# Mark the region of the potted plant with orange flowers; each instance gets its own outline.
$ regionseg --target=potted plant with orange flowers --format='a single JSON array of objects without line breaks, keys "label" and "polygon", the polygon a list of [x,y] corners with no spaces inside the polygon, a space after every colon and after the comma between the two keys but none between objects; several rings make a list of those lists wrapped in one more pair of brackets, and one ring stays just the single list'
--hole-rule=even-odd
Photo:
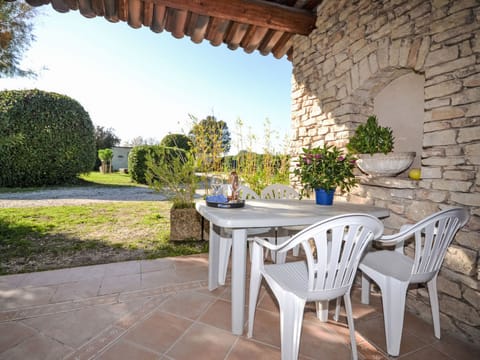
[{"label": "potted plant with orange flowers", "polygon": [[324,145],[323,147],[309,148],[304,148],[303,152],[300,156],[296,167],[293,172],[295,176],[298,176],[303,186],[300,194],[308,196],[314,190],[316,197],[316,203],[323,205],[332,205],[334,193],[337,189],[342,192],[348,192],[356,185],[356,179],[353,171],[355,167],[356,158],[333,145]]}]

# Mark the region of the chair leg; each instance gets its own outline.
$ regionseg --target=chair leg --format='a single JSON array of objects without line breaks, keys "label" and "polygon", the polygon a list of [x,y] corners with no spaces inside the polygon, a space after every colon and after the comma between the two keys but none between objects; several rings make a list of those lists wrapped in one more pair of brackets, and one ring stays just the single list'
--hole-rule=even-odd
[{"label": "chair leg", "polygon": [[370,289],[371,288],[370,284],[370,280],[362,271],[361,282],[361,303],[364,304],[368,305],[369,303]]},{"label": "chair leg", "polygon": [[220,237],[219,242],[219,260],[218,281],[219,285],[225,285],[226,278],[231,250],[232,244],[232,239],[228,237]]},{"label": "chair leg", "polygon": [[[355,336],[354,320],[353,319],[352,308],[350,296],[349,294],[345,294],[344,297],[345,308],[347,316],[347,321],[349,329],[350,335],[352,354],[352,358],[353,360],[357,360],[358,359],[358,355]],[[337,305],[339,302],[340,296],[338,299],[337,297]]]},{"label": "chair leg", "polygon": [[434,333],[436,338],[440,339],[441,335],[440,321],[439,312],[439,308],[437,288],[436,284],[437,276],[433,277],[427,284],[429,295],[432,314],[433,323],[434,327]]},{"label": "chair leg", "polygon": [[322,322],[327,322],[328,320],[328,315],[329,301],[327,300],[323,301],[317,301],[316,304],[316,310],[317,318]]},{"label": "chair leg", "polygon": [[264,256],[261,247],[253,242],[252,243],[252,260],[251,258],[252,265],[250,277],[249,299],[248,314],[248,330],[247,334],[248,338],[251,338],[253,334],[253,330],[255,313],[258,296],[262,279],[262,275],[260,270],[259,261],[258,257]]},{"label": "chair leg", "polygon": [[293,294],[282,291],[275,294],[279,302],[280,312],[281,344],[281,360],[295,360],[298,358],[300,342],[305,304],[305,300],[300,298]]},{"label": "chair leg", "polygon": [[408,286],[408,282],[402,282],[392,278],[388,278],[383,284],[379,284],[382,294],[382,298],[384,318],[385,329],[387,348],[388,355],[399,356],[403,327],[404,317],[406,297]]},{"label": "chair leg", "polygon": [[339,320],[340,313],[341,301],[341,297],[337,297],[336,302],[336,307],[334,316],[334,320],[338,322]]}]

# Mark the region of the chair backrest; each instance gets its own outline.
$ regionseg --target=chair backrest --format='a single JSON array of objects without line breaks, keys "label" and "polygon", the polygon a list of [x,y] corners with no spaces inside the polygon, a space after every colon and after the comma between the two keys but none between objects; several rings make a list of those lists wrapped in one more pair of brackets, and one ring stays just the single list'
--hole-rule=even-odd
[{"label": "chair backrest", "polygon": [[468,210],[464,208],[454,208],[438,212],[420,221],[397,235],[385,236],[385,238],[392,238],[396,236],[405,240],[414,237],[415,241],[415,247],[414,264],[412,269],[411,278],[411,282],[422,282],[427,281],[432,278],[439,270],[446,254],[447,249],[453,240],[458,230],[466,224],[469,218]]},{"label": "chair backrest", "polygon": [[265,199],[299,199],[300,197],[299,193],[291,187],[287,185],[281,184],[271,184],[264,188],[261,192],[260,198]]},{"label": "chair backrest", "polygon": [[350,288],[353,283],[359,262],[369,242],[380,237],[384,228],[383,223],[375,217],[367,214],[347,214],[333,217],[315,224],[299,232],[288,241],[287,245],[279,251],[283,252],[289,250],[301,243],[306,255],[308,271],[308,288],[310,292],[332,290],[332,298],[338,295],[344,294],[346,290]]},{"label": "chair backrest", "polygon": [[248,187],[243,185],[240,185],[239,188],[239,199],[243,200],[252,199],[258,199],[260,198],[258,194],[254,191]]}]

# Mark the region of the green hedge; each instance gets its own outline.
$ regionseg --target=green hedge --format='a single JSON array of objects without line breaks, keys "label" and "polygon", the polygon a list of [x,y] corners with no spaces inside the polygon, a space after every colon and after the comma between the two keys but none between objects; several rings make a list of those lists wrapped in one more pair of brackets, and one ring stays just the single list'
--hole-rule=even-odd
[{"label": "green hedge", "polygon": [[21,187],[65,184],[74,181],[77,175],[91,170],[96,158],[94,127],[88,114],[78,102],[64,95],[35,90],[0,91],[0,186],[11,187]]},{"label": "green hedge", "polygon": [[163,157],[167,157],[167,163],[169,161],[168,157],[176,157],[180,154],[185,155],[185,150],[180,148],[157,145],[142,145],[134,147],[130,152],[128,159],[128,171],[132,180],[138,183],[147,184],[146,176],[145,175],[147,171],[147,154],[151,155],[153,159],[157,162]]}]

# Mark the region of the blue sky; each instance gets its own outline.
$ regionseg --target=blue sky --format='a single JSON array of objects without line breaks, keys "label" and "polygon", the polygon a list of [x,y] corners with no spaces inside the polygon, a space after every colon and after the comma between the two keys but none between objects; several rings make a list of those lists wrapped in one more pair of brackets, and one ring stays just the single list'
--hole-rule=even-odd
[{"label": "blue sky", "polygon": [[[55,11],[49,5],[40,7],[39,15],[36,19],[34,32],[36,40],[25,55],[23,65],[40,73],[37,79],[0,79],[0,89],[13,89],[36,88],[68,95],[81,103],[89,113],[93,123],[108,128],[113,128],[122,141],[127,141],[139,136],[161,140],[168,133],[187,131],[191,128],[189,113],[201,119],[212,114],[219,119],[226,121],[234,138],[236,130],[235,122],[239,118],[244,122],[243,133],[247,134],[250,130],[257,138],[257,152],[263,145],[265,119],[269,120],[276,131],[272,139],[279,149],[290,132],[291,88],[291,77],[292,65],[286,58],[276,59],[271,55],[262,57],[257,50],[249,55],[240,48],[232,52],[224,44],[214,48],[207,40],[195,45],[188,36],[178,40],[168,32],[154,33],[147,28],[133,29],[123,22],[111,23],[103,18],[86,19],[76,11],[62,14]],[[234,151],[237,139],[233,139]]]}]

